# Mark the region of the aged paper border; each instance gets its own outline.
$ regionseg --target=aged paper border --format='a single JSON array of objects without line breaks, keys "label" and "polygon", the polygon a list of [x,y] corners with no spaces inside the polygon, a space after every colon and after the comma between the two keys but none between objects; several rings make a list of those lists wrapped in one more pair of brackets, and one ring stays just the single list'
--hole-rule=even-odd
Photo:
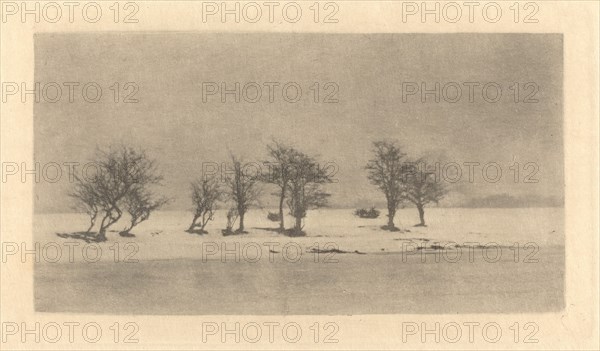
[{"label": "aged paper border", "polygon": [[[564,33],[564,117],[566,193],[566,310],[557,313],[529,314],[303,316],[120,316],[35,313],[33,307],[33,263],[2,265],[0,320],[32,323],[97,322],[106,329],[116,321],[123,323],[132,321],[140,324],[139,343],[129,344],[118,343],[90,344],[77,337],[75,342],[47,343],[21,343],[10,342],[0,345],[1,349],[152,349],[188,350],[197,349],[530,349],[589,349],[598,347],[598,86],[599,3],[592,1],[538,1],[540,23],[522,24],[504,20],[497,23],[486,23],[480,19],[472,23],[423,23],[416,21],[403,23],[401,17],[402,2],[384,1],[336,1],[340,8],[339,23],[327,24],[304,21],[295,24],[283,23],[202,23],[200,1],[135,1],[140,7],[139,24],[127,24],[104,21],[94,24],[77,21],[73,23],[3,23],[1,29],[1,74],[3,82],[33,82],[33,36],[40,32],[115,31],[299,32],[366,33],[390,32],[445,33],[461,32],[544,33]],[[220,322],[297,322],[306,328],[315,322],[336,322],[339,326],[338,343],[326,344],[307,341],[294,344],[281,342],[239,343],[202,342],[200,324],[207,321]],[[472,344],[464,336],[459,343],[421,343],[416,337],[403,344],[401,336],[402,322],[433,323],[494,322],[503,325],[503,332],[515,322],[533,322],[539,325],[538,344],[515,343],[509,338],[503,338],[504,343],[487,343],[479,337]],[[27,104],[15,103],[2,104],[1,156],[3,161],[33,163],[33,106],[31,99]],[[1,233],[3,242],[31,242],[33,183],[10,182],[2,185]],[[505,9],[509,4],[497,0]],[[306,8],[306,2],[296,0]]]}]

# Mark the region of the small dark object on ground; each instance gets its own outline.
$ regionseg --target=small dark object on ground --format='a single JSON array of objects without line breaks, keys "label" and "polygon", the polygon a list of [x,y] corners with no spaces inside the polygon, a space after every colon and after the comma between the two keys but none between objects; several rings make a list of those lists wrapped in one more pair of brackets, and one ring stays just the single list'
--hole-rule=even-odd
[{"label": "small dark object on ground", "polygon": [[360,208],[362,209],[356,209],[354,213],[354,215],[355,215],[361,218],[370,218],[368,219],[378,218],[381,212],[373,207],[369,208],[371,209]]},{"label": "small dark object on ground", "polygon": [[269,212],[267,216],[268,219],[273,222],[279,222],[281,219],[281,215],[280,217],[279,213]]},{"label": "small dark object on ground", "polygon": [[119,234],[121,237],[134,237],[137,235],[128,232],[123,231],[119,232]]},{"label": "small dark object on ground", "polygon": [[199,229],[195,229],[191,230],[187,229],[186,232],[192,234],[203,235],[208,234],[208,232],[204,230]]}]

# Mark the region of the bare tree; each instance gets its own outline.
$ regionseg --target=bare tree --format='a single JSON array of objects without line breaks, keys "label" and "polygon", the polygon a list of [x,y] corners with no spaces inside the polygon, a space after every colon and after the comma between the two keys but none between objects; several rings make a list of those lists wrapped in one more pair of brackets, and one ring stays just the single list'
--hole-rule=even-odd
[{"label": "bare tree", "polygon": [[85,233],[89,233],[95,224],[100,210],[99,205],[98,197],[96,193],[92,184],[82,181],[79,177],[75,176],[77,182],[75,183],[74,190],[68,195],[76,200],[76,204],[75,209],[82,210],[89,215],[90,219],[90,224]]},{"label": "bare tree", "polygon": [[411,164],[409,172],[406,176],[406,181],[405,198],[415,205],[419,213],[420,223],[415,226],[426,226],[424,216],[424,207],[430,203],[437,203],[447,194],[447,190],[441,182],[436,179],[434,172],[425,170],[420,167],[425,165],[425,161],[421,159]]},{"label": "bare tree", "polygon": [[130,223],[124,230],[120,232],[120,236],[129,236],[131,229],[149,218],[150,214],[164,205],[168,203],[168,199],[164,197],[154,199],[154,196],[150,192],[143,188],[135,188],[127,194],[124,199],[124,207],[130,215]]},{"label": "bare tree", "polygon": [[[77,183],[73,196],[83,203],[88,192],[93,195],[93,200],[98,208],[98,212],[102,212],[103,214],[96,240],[101,241],[106,240],[106,232],[108,228],[119,220],[123,213],[122,206],[126,196],[131,192],[146,189],[149,185],[161,183],[162,177],[157,173],[155,162],[148,157],[145,152],[127,146],[111,147],[106,151],[98,150],[95,162],[97,173]],[[85,192],[77,191],[78,187],[86,188]]]},{"label": "bare tree", "polygon": [[333,181],[326,168],[320,168],[314,158],[300,152],[294,151],[290,159],[290,177],[288,185],[290,195],[287,202],[290,209],[290,213],[295,219],[295,224],[293,230],[292,235],[304,235],[302,221],[306,216],[309,209],[319,208],[326,206],[330,194],[322,190],[322,185]]},{"label": "bare tree", "polygon": [[197,228],[199,228],[200,233],[206,233],[205,228],[208,222],[213,219],[214,213],[217,208],[217,203],[221,200],[222,196],[218,180],[217,178],[206,178],[201,180],[197,180],[191,184],[191,196],[194,207],[193,210],[194,213],[193,220],[187,231],[191,233]]},{"label": "bare tree", "polygon": [[226,229],[221,231],[223,235],[229,235],[234,234],[233,227],[239,216],[237,209],[237,208],[233,207],[228,210],[228,211],[226,215],[227,219]]},{"label": "bare tree", "polygon": [[403,163],[403,161],[406,155],[395,143],[386,141],[377,141],[373,143],[373,158],[369,160],[365,168],[368,172],[368,178],[372,184],[376,186],[384,193],[387,203],[388,215],[388,224],[382,228],[389,230],[397,230],[394,223],[394,219],[397,209],[404,200],[405,183],[406,179],[405,174],[407,170]]},{"label": "bare tree", "polygon": [[285,231],[284,214],[284,205],[286,196],[286,192],[290,179],[290,163],[294,153],[297,153],[293,148],[278,141],[273,141],[271,145],[267,145],[268,153],[271,159],[264,163],[269,165],[269,172],[263,176],[263,181],[267,183],[273,184],[278,187],[278,192],[273,195],[277,195],[279,199],[279,231]]},{"label": "bare tree", "polygon": [[239,227],[236,233],[244,233],[244,221],[245,215],[251,206],[258,205],[258,199],[261,193],[260,184],[259,182],[261,177],[259,174],[246,174],[244,165],[233,155],[231,155],[233,166],[233,177],[229,176],[225,178],[228,188],[228,198],[234,202],[237,213],[239,216]]}]

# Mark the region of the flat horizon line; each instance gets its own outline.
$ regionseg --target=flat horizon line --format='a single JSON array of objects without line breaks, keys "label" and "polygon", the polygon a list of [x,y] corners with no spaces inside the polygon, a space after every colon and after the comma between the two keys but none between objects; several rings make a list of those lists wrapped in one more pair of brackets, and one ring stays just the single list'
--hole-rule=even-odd
[{"label": "flat horizon line", "polygon": [[[458,206],[436,207],[429,207],[426,209],[488,209],[492,210],[511,209],[532,209],[537,208],[541,209],[556,208],[564,208],[564,204],[560,206],[528,206],[494,207],[474,207]],[[33,215],[40,214],[76,214],[80,213],[82,214],[85,212],[69,211],[37,211],[33,210]],[[315,209],[310,211],[329,210],[355,210],[361,208],[371,208],[369,207],[326,207],[328,208]],[[155,212],[188,212],[193,211],[190,209],[171,209],[167,210],[158,210]],[[249,210],[249,212],[253,210],[279,210],[275,207],[266,207],[262,208],[253,209]],[[398,208],[398,210],[409,209],[415,209],[415,207],[406,207],[402,208]],[[225,210],[225,208],[217,209],[217,211]],[[382,207],[381,209],[384,213],[385,209],[386,208]],[[375,207],[376,209],[380,208]]]}]

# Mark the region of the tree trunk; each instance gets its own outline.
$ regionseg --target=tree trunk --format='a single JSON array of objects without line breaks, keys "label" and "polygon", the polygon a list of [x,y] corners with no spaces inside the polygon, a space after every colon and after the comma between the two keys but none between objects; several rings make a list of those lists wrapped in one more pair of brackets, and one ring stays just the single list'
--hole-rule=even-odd
[{"label": "tree trunk", "polygon": [[136,226],[148,219],[148,217],[146,216],[141,216],[143,217],[132,218],[131,224],[129,228],[126,231],[126,233],[128,233]]},{"label": "tree trunk", "polygon": [[394,221],[394,220],[396,209],[392,207],[388,207],[388,223],[387,225],[388,229],[392,229],[395,228]]},{"label": "tree trunk", "polygon": [[189,232],[193,231],[193,230],[196,226],[196,222],[199,217],[198,215],[195,215],[191,224],[187,231]]},{"label": "tree trunk", "polygon": [[130,234],[131,229],[136,225],[136,224],[134,220],[132,220],[132,221],[129,226],[130,227],[125,228],[124,230],[119,233],[121,234]]},{"label": "tree trunk", "polygon": [[285,193],[284,190],[282,190],[279,203],[279,208],[280,224],[279,228],[281,232],[282,231],[285,229],[284,224],[284,218],[283,209],[285,197]]},{"label": "tree trunk", "polygon": [[239,213],[239,218],[240,220],[239,227],[238,231],[241,232],[245,231],[244,230],[244,217],[245,213]]},{"label": "tree trunk", "polygon": [[96,237],[97,239],[97,241],[106,241],[106,228],[102,227],[101,227]]},{"label": "tree trunk", "polygon": [[106,241],[106,228],[109,227],[105,225],[105,224],[106,219],[109,217],[109,214],[106,214],[103,218],[101,222],[99,230],[96,237],[98,241]]},{"label": "tree trunk", "polygon": [[87,230],[86,229],[86,234],[90,233],[90,232],[92,229],[94,225],[96,220],[96,216],[93,216],[90,220],[90,224]]},{"label": "tree trunk", "polygon": [[424,213],[424,207],[421,205],[417,205],[418,213],[419,211],[420,222],[419,226],[425,226]]},{"label": "tree trunk", "polygon": [[302,217],[299,216],[295,218],[295,227],[294,227],[296,232],[301,232],[302,228]]},{"label": "tree trunk", "polygon": [[[115,223],[121,218],[122,214],[122,212],[117,208],[112,209],[117,211],[117,215],[116,217],[112,217],[112,213],[109,211],[104,217],[101,223],[100,229],[97,236],[97,240],[100,241],[106,241],[106,231],[111,225]],[[108,219],[108,221],[106,224],[106,219]]]},{"label": "tree trunk", "polygon": [[205,227],[209,221],[210,219],[210,214],[208,220],[206,217],[206,212],[205,212],[202,217],[201,230],[201,232],[204,232]]}]

